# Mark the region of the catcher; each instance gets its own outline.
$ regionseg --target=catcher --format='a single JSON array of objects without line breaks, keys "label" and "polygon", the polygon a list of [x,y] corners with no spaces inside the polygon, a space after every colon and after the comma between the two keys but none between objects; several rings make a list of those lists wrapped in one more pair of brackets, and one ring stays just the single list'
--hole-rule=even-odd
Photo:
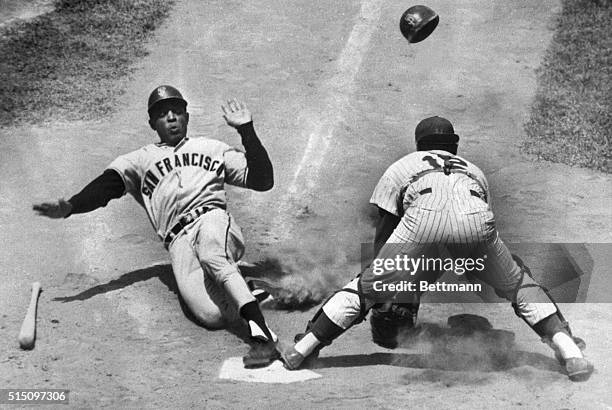
[{"label": "catcher", "polygon": [[408,259],[414,261],[448,257],[486,261],[484,270],[473,269],[469,273],[493,287],[498,295],[511,301],[514,311],[550,346],[572,381],[586,380],[594,370],[592,364],[585,359],[580,348],[585,346],[581,339],[573,337],[569,326],[548,294],[531,276],[530,272],[519,259],[514,257],[499,237],[489,202],[490,197],[487,180],[480,169],[465,159],[456,155],[459,138],[450,122],[440,116],[423,119],[417,126],[415,132],[417,151],[405,156],[390,166],[378,182],[370,201],[379,208],[380,220],[375,233],[376,260],[391,261],[384,269],[373,263],[354,279],[327,300],[308,324],[305,333],[296,335],[295,345],[281,353],[287,369],[298,369],[309,355],[316,356],[321,348],[329,344],[352,326],[362,321],[370,310],[373,340],[378,344],[391,349],[396,347],[399,327],[414,327],[423,285],[434,284],[444,272],[441,268],[430,270],[422,264],[409,271],[393,262]]},{"label": "catcher", "polygon": [[148,102],[149,125],[159,136],[160,142],[148,145],[113,160],[103,173],[70,199],[33,205],[38,214],[52,218],[66,218],[76,214],[86,213],[107,205],[109,201],[129,193],[145,210],[153,227],[170,254],[174,275],[181,295],[190,310],[203,326],[213,329],[242,318],[249,326],[251,349],[243,359],[246,368],[266,366],[278,357],[275,345],[277,338],[267,325],[257,302],[238,269],[237,262],[244,254],[244,241],[240,228],[226,209],[225,183],[260,191],[270,190],[273,185],[273,168],[268,155],[255,132],[251,114],[244,104],[233,99],[222,106],[224,120],[241,135],[245,152],[235,149],[220,141],[206,138],[188,138],[187,133],[189,118],[187,102],[176,88],[169,86],[159,86],[150,95]]}]

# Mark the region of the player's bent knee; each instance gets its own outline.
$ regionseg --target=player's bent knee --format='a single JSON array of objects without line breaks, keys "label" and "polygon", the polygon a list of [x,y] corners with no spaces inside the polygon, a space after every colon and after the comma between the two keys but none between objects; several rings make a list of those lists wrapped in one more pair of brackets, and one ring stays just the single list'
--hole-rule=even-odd
[{"label": "player's bent knee", "polygon": [[186,305],[190,312],[199,324],[209,329],[220,329],[226,326],[226,322],[222,313],[216,306],[212,309],[209,307],[202,306],[200,303],[195,303],[185,300]]},{"label": "player's bent knee", "polygon": [[202,326],[212,330],[225,328],[226,322],[220,312],[218,314],[212,313],[206,313],[194,314]]}]

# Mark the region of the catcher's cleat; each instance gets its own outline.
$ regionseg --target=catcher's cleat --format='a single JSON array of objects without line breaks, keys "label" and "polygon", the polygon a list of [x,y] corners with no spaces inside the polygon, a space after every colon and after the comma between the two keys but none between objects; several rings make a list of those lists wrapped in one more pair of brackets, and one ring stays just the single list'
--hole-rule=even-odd
[{"label": "catcher's cleat", "polygon": [[[301,367],[309,367],[312,363],[312,362],[318,358],[320,351],[324,346],[320,343],[306,358],[300,353],[293,346],[281,352],[282,359],[286,368],[290,370],[295,370]],[[304,337],[306,333],[297,333],[294,338],[294,343],[298,342]]]},{"label": "catcher's cleat", "polygon": [[281,352],[281,357],[285,368],[289,370],[297,370],[304,363],[305,357],[300,353],[292,346]]},{"label": "catcher's cleat", "polygon": [[245,368],[257,368],[266,367],[276,360],[282,358],[278,351],[275,343],[266,338],[257,336],[250,338],[250,345],[251,347],[249,351],[243,358],[243,363]]},{"label": "catcher's cleat", "polygon": [[575,381],[586,381],[594,371],[594,367],[589,361],[584,358],[569,358],[565,363],[565,368],[570,380]]}]

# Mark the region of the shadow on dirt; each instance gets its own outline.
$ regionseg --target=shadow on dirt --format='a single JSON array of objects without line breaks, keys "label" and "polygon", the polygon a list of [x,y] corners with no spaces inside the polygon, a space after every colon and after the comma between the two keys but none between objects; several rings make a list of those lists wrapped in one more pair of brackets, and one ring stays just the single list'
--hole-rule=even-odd
[{"label": "shadow on dirt", "polygon": [[69,302],[86,300],[98,295],[121,289],[129,286],[135,283],[149,280],[156,277],[174,293],[178,295],[178,289],[173,274],[171,265],[167,264],[155,265],[123,274],[118,278],[110,281],[106,283],[97,285],[75,295],[62,297],[58,297],[51,299],[54,301]]},{"label": "shadow on dirt", "polygon": [[497,372],[527,366],[540,370],[564,374],[563,370],[555,359],[542,354],[517,350],[514,341],[514,332],[489,328],[490,324],[486,318],[475,315],[457,315],[449,318],[450,327],[445,327],[438,324],[424,323],[404,333],[400,338],[400,347],[411,352],[380,352],[368,354],[345,355],[319,358],[312,361],[310,368],[357,367],[379,365],[384,365],[416,369],[425,369],[435,371],[454,371]]},{"label": "shadow on dirt", "polygon": [[421,369],[433,369],[451,371],[471,371],[492,372],[501,371],[528,365],[542,370],[562,373],[562,369],[555,359],[538,353],[516,351],[506,356],[505,360],[493,361],[488,358],[480,358],[468,354],[455,356],[452,361],[446,360],[445,354],[440,355],[437,351],[427,354],[419,353],[412,354],[404,353],[392,353],[380,352],[368,354],[345,355],[319,358],[308,368],[358,367],[378,365],[387,365],[399,367]]},{"label": "shadow on dirt", "polygon": [[[193,314],[189,309],[180,294],[173,273],[171,264],[161,264],[148,267],[123,274],[118,278],[102,284],[99,284],[77,294],[70,296],[56,297],[51,300],[64,303],[87,300],[95,296],[125,288],[139,282],[146,281],[153,278],[157,278],[172,292],[177,295],[182,310],[187,319],[199,326],[206,328]],[[87,275],[81,274],[69,274],[65,281],[74,284],[77,277],[76,282],[85,282],[89,284],[94,279]],[[229,324],[226,329],[235,334],[242,339],[246,339],[247,336],[243,328],[240,324]]]}]

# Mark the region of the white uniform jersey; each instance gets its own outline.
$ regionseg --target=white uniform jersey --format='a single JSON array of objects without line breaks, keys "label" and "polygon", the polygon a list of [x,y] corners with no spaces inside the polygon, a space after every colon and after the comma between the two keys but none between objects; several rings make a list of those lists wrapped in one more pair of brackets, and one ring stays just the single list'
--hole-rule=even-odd
[{"label": "white uniform jersey", "polygon": [[145,209],[156,232],[163,240],[168,232],[179,220],[181,216],[198,207],[203,206],[226,208],[226,195],[223,183],[246,187],[247,165],[245,154],[220,141],[206,138],[186,138],[176,146],[171,146],[161,143],[151,144],[117,158],[107,167],[119,173],[123,180],[126,193],[130,193]]},{"label": "white uniform jersey", "polygon": [[[448,210],[458,214],[466,214],[490,210],[488,204],[482,200],[490,197],[486,179],[482,171],[476,166],[463,158],[445,151],[437,150],[430,151],[419,151],[409,154],[392,164],[381,177],[372,195],[370,202],[390,213],[400,217],[404,215],[409,207],[417,207],[421,209],[435,211]],[[445,161],[452,166],[449,174],[443,172]]]}]

